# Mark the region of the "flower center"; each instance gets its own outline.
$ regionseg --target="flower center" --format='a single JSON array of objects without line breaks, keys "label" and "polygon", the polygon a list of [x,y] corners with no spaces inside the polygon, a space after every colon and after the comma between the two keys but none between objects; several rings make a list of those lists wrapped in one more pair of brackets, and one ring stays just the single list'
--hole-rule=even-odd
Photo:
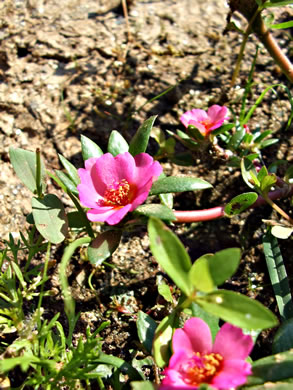
[{"label": "flower center", "polygon": [[104,194],[104,198],[102,201],[102,205],[105,206],[124,206],[130,203],[133,198],[133,192],[134,192],[127,180],[123,179],[122,180],[118,182],[114,182],[112,185],[108,186]]},{"label": "flower center", "polygon": [[206,119],[198,122],[203,125],[208,131],[210,128],[214,124],[213,121],[212,123],[210,119]]},{"label": "flower center", "polygon": [[183,366],[182,364],[180,371],[184,381],[187,385],[198,386],[202,383],[210,383],[215,375],[221,370],[223,362],[223,357],[219,354],[213,353],[202,355],[197,352],[194,356],[187,361]]}]

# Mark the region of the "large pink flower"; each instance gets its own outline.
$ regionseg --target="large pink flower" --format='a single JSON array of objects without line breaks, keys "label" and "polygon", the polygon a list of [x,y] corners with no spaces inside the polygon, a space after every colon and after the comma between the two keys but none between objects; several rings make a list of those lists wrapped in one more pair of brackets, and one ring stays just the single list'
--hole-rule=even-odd
[{"label": "large pink flower", "polygon": [[176,329],[173,336],[172,345],[174,353],[169,362],[169,366],[165,369],[163,373],[165,377],[159,390],[169,390],[198,389],[201,383],[206,383],[215,388],[215,389],[224,390],[232,389],[246,382],[247,376],[251,374],[251,365],[245,361],[253,347],[253,342],[251,336],[243,334],[241,329],[230,324],[226,323],[222,326],[216,336],[214,344],[212,344],[212,339],[209,327],[204,321],[199,318],[192,318],[186,321],[183,329]]},{"label": "large pink flower", "polygon": [[196,127],[200,131],[203,136],[207,136],[211,131],[217,129],[223,124],[224,120],[229,119],[228,115],[227,117],[228,109],[224,106],[214,105],[209,108],[207,112],[203,110],[199,109],[193,109],[184,113],[180,118],[181,122],[183,123],[186,128],[188,125],[192,125]]},{"label": "large pink flower", "polygon": [[85,161],[85,169],[81,168],[78,172],[82,183],[77,186],[79,193],[79,197],[82,205],[90,209],[87,213],[88,219],[92,221],[106,222],[111,225],[119,223],[128,212],[132,211],[145,201],[151,188],[152,184],[159,176],[162,172],[162,168],[158,162],[154,161],[150,155],[143,153],[136,155],[134,158],[129,152],[118,154],[115,158],[112,154],[107,153],[97,158],[93,157]]}]

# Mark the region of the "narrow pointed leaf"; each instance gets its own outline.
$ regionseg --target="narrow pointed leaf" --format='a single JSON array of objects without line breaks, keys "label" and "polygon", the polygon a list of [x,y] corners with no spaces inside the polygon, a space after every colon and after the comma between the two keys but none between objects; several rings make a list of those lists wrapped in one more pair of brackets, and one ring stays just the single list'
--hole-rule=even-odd
[{"label": "narrow pointed leaf", "polygon": [[88,255],[90,263],[96,266],[102,265],[103,261],[110,257],[117,248],[120,242],[122,232],[117,230],[109,230],[98,235],[91,243],[88,248]]},{"label": "narrow pointed leaf", "polygon": [[[24,150],[19,148],[10,148],[9,152],[10,158],[11,163],[17,176],[23,183],[31,192],[36,193],[37,188],[36,187],[36,153],[31,151]],[[44,193],[45,187],[44,179],[45,175],[45,168],[41,159],[41,172],[42,190]]]},{"label": "narrow pointed leaf", "polygon": [[153,116],[148,119],[141,125],[132,139],[129,146],[129,153],[133,155],[134,156],[140,153],[142,153],[146,151],[148,144],[151,131],[155,120],[157,116]]},{"label": "narrow pointed leaf", "polygon": [[35,224],[38,230],[43,237],[49,241],[55,244],[62,242],[65,238],[67,234],[68,227],[68,223],[63,204],[56,195],[52,194],[47,194],[43,199],[37,198],[32,198],[32,213],[34,218]]},{"label": "narrow pointed leaf", "polygon": [[210,293],[203,297],[197,297],[195,302],[208,312],[234,325],[250,330],[254,329],[257,330],[270,328],[277,325],[278,321],[274,314],[259,302],[238,293],[226,290],[219,290]]},{"label": "narrow pointed leaf", "polygon": [[148,229],[150,240],[151,251],[160,265],[182,291],[188,296],[190,295],[193,289],[191,283],[188,278],[188,273],[191,267],[191,260],[183,245],[176,235],[170,230],[159,220],[155,218],[150,218],[148,225]]},{"label": "narrow pointed leaf", "polygon": [[90,158],[95,157],[99,157],[103,155],[103,151],[101,149],[97,144],[87,137],[83,135],[81,135],[81,143],[83,160],[85,161]]},{"label": "narrow pointed leaf", "polygon": [[213,187],[212,185],[204,180],[198,178],[190,177],[176,177],[171,176],[156,180],[153,184],[149,195],[155,195],[163,193],[181,192],[188,191],[192,191],[205,189]]},{"label": "narrow pointed leaf", "polygon": [[75,185],[77,185],[80,183],[80,179],[77,170],[74,165],[70,162],[63,156],[60,154],[58,154],[59,157],[62,164],[66,170],[68,174],[68,175]]},{"label": "narrow pointed leaf", "polygon": [[77,187],[73,181],[63,172],[59,170],[56,170],[55,172],[57,176],[69,191],[75,195],[77,195],[79,194],[77,188]]},{"label": "narrow pointed leaf", "polygon": [[129,148],[129,146],[127,142],[124,138],[118,131],[114,130],[113,130],[110,135],[108,143],[108,152],[115,156],[122,153],[127,152]]}]

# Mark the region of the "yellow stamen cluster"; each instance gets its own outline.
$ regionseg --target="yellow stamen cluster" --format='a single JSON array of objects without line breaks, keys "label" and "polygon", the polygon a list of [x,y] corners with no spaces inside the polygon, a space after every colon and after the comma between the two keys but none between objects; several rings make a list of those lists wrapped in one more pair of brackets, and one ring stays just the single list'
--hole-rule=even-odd
[{"label": "yellow stamen cluster", "polygon": [[213,378],[222,368],[223,358],[220,354],[212,353],[201,356],[201,354],[197,352],[193,358],[192,357],[192,362],[189,362],[189,367],[186,369],[184,371],[185,382],[189,384],[194,386],[198,386],[202,383],[210,383]]},{"label": "yellow stamen cluster", "polygon": [[104,206],[123,206],[127,205],[130,201],[130,186],[128,182],[124,179],[123,179],[119,182],[115,182],[110,186],[107,188],[104,194],[104,198],[103,203]]}]

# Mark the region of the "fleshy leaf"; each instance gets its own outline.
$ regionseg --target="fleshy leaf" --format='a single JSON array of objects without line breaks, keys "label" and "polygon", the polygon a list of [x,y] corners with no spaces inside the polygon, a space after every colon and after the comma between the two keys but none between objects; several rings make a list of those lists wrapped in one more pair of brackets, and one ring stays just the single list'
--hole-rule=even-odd
[{"label": "fleshy leaf", "polygon": [[[31,192],[36,193],[37,190],[36,185],[36,152],[29,151],[19,148],[10,148],[9,152],[10,158],[11,163],[17,176],[23,183]],[[42,189],[44,192],[45,188],[44,180],[45,174],[45,168],[43,163],[41,159],[41,175]]]},{"label": "fleshy leaf", "polygon": [[67,217],[65,213],[63,204],[56,195],[52,194],[47,194],[43,199],[37,198],[32,198],[32,212],[36,227],[42,236],[49,241],[55,244],[62,242],[66,237],[68,228],[68,224]]},{"label": "fleshy leaf", "polygon": [[156,329],[153,344],[153,356],[157,365],[161,368],[165,366],[168,362],[171,355],[171,348],[170,344],[172,339],[173,330],[176,326],[177,319],[175,310],[174,312],[164,318],[160,323]]},{"label": "fleshy leaf", "polygon": [[117,248],[120,242],[122,232],[117,230],[108,230],[98,235],[91,243],[88,248],[88,255],[90,263],[96,266],[98,266],[102,264],[104,260],[111,256],[112,254]]},{"label": "fleshy leaf", "polygon": [[254,204],[258,197],[258,194],[254,192],[247,192],[249,193],[244,193],[239,195],[235,197],[225,206],[224,211],[227,216],[231,216],[236,215],[241,213],[248,208],[253,204]]},{"label": "fleshy leaf", "polygon": [[99,157],[103,155],[103,151],[101,149],[97,144],[87,137],[83,135],[81,135],[81,143],[83,160],[85,161],[92,157]]},{"label": "fleshy leaf", "polygon": [[108,152],[115,156],[122,153],[127,152],[129,148],[129,146],[127,142],[124,138],[118,131],[114,130],[113,130],[110,135],[108,143]]},{"label": "fleshy leaf", "polygon": [[165,282],[161,282],[158,286],[158,293],[168,302],[173,303],[173,299],[172,294],[170,288]]},{"label": "fleshy leaf", "polygon": [[156,388],[154,384],[152,382],[148,381],[133,381],[135,382],[131,382],[131,386],[132,390],[155,390]]},{"label": "fleshy leaf", "polygon": [[[257,388],[258,389],[262,388],[260,385],[269,382],[269,386],[264,387],[262,389],[269,388],[274,390],[277,389],[278,384],[273,382],[281,381],[290,380],[290,383],[293,379],[293,350],[285,352],[263,358],[255,361],[252,365],[252,375],[248,377],[247,388],[250,389],[252,385],[258,385]],[[291,388],[292,388],[292,383],[290,384]],[[282,387],[279,389],[283,389]]]},{"label": "fleshy leaf", "polygon": [[136,323],[138,335],[140,341],[143,345],[146,350],[151,354],[152,349],[152,345],[155,333],[156,327],[157,329],[157,323],[150,316],[145,313],[141,311],[139,311],[137,321]]},{"label": "fleshy leaf", "polygon": [[201,257],[195,261],[190,270],[189,274],[189,278],[193,285],[199,290],[204,292],[208,292],[212,291],[215,287],[222,284],[234,274],[238,267],[240,260],[240,250],[237,248],[228,248],[230,249],[225,249],[218,252],[213,255],[208,254]]},{"label": "fleshy leaf", "polygon": [[205,189],[213,187],[212,185],[204,180],[198,178],[190,177],[180,177],[171,176],[156,180],[153,184],[149,195],[155,195],[163,193],[181,192],[188,191],[192,191]]},{"label": "fleshy leaf", "polygon": [[155,120],[157,116],[152,116],[143,123],[139,128],[133,137],[130,143],[129,148],[129,153],[130,153],[134,156],[141,153],[145,152],[147,148],[151,131]]},{"label": "fleshy leaf", "polygon": [[213,280],[209,267],[209,258],[213,256],[212,254],[207,254],[203,256],[202,256],[195,261],[192,266],[189,272],[188,276],[190,281],[195,288],[200,291],[205,292],[209,292],[213,291],[216,287],[216,285]]},{"label": "fleshy leaf", "polygon": [[149,217],[155,217],[163,220],[172,221],[176,219],[176,218],[173,212],[169,207],[159,204],[146,204],[139,206],[135,209],[135,213],[136,213]]},{"label": "fleshy leaf", "polygon": [[76,195],[78,195],[78,191],[76,186],[74,182],[63,172],[59,170],[56,170],[55,172],[57,176],[65,186],[70,192]]},{"label": "fleshy leaf", "polygon": [[257,301],[235,292],[226,290],[218,290],[201,297],[197,297],[195,302],[208,312],[234,325],[250,330],[254,329],[257,330],[270,328],[277,325],[278,321],[274,314],[259,302]]},{"label": "fleshy leaf", "polygon": [[58,155],[63,166],[66,170],[68,174],[68,175],[75,185],[77,185],[80,183],[80,179],[77,170],[74,165],[70,162],[63,156],[60,154],[58,154]]},{"label": "fleshy leaf", "polygon": [[164,270],[182,291],[182,292],[188,296],[190,295],[193,289],[188,277],[188,273],[191,267],[191,260],[183,245],[176,235],[170,230],[159,220],[155,218],[150,218],[148,225],[148,229],[150,240],[150,248],[157,261]]},{"label": "fleshy leaf", "polygon": [[290,319],[283,322],[276,333],[274,338],[273,345],[272,349],[273,353],[277,353],[284,352],[288,350],[293,348],[293,318],[290,318]]}]

